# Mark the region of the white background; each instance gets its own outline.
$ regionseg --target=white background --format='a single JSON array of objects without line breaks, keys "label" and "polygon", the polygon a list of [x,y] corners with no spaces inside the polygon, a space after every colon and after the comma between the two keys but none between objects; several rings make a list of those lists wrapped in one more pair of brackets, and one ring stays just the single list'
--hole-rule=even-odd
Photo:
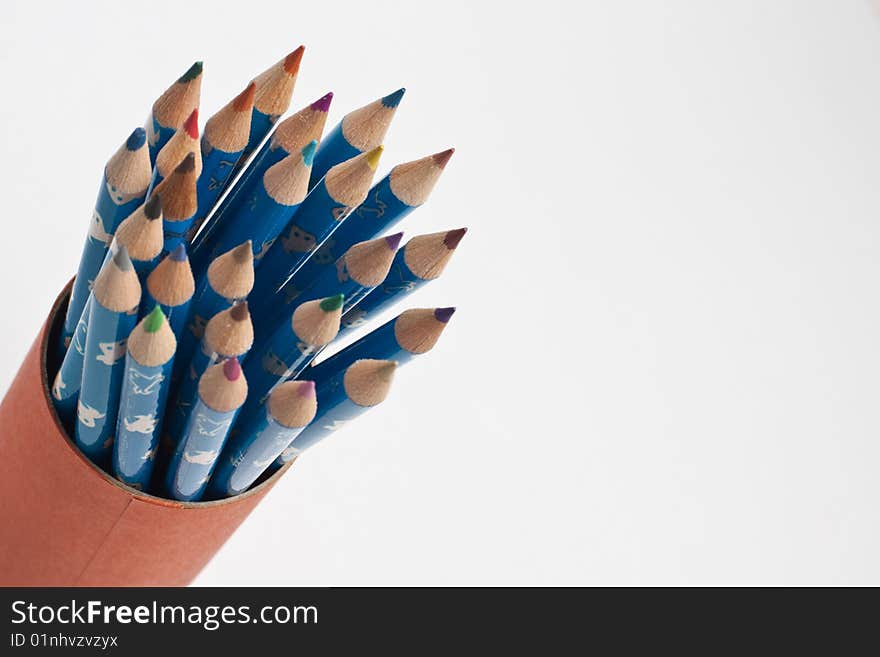
[{"label": "white background", "polygon": [[409,89],[389,135],[383,169],[454,145],[458,150],[429,202],[402,225],[411,234],[467,225],[470,231],[443,277],[406,303],[415,306],[456,305],[460,308],[435,351],[402,369],[388,402],[301,459],[198,578],[197,584],[791,584],[880,583],[878,516],[880,337],[877,291],[880,269],[880,23],[867,1],[555,2],[251,2],[4,3],[0,34],[3,254],[0,264],[4,294],[0,380],[7,385],[60,287],[74,271],[104,162],[146,114],[153,99],[196,59],[204,59],[203,121],[262,70],[302,42],[307,46],[292,110],[331,90],[336,93],[328,129],[346,112],[404,84]]}]

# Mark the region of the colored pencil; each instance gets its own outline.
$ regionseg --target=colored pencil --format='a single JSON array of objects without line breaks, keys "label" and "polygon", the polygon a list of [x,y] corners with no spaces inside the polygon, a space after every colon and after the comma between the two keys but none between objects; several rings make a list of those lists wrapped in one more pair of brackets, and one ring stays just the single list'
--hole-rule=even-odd
[{"label": "colored pencil", "polygon": [[387,397],[397,364],[393,361],[365,359],[356,362],[347,368],[324,380],[316,382],[317,412],[313,420],[281,453],[272,467],[277,468],[292,460],[304,451],[344,426],[370,408],[379,404]]},{"label": "colored pencil", "polygon": [[189,306],[195,289],[195,285],[184,244],[180,243],[176,248],[161,261],[147,278],[140,313],[140,317],[145,317],[158,305],[167,319],[176,340],[183,334],[188,317]]},{"label": "colored pencil", "polygon": [[243,364],[249,383],[250,393],[242,411],[242,418],[249,419],[251,415],[261,414],[263,404],[275,386],[287,380],[296,378],[337,334],[345,296],[339,295],[300,304],[293,312],[290,318],[278,327],[259,351],[255,351]]},{"label": "colored pencil", "polygon": [[338,338],[341,338],[352,330],[365,324],[369,318],[400,301],[426,283],[437,278],[441,275],[461,240],[467,232],[466,227],[454,230],[417,236],[409,240],[405,246],[396,254],[386,277],[378,286],[367,294],[353,307],[347,308],[343,318]]},{"label": "colored pencil", "polygon": [[251,197],[231,211],[228,223],[212,237],[211,248],[203,251],[210,259],[245,241],[251,241],[256,265],[275,240],[278,234],[297,213],[306,196],[309,174],[317,142],[312,141],[299,152],[290,155],[268,169]]},{"label": "colored pencil", "polygon": [[108,466],[116,422],[120,389],[123,376],[126,341],[137,320],[137,308],[140,301],[141,287],[131,261],[124,246],[120,246],[95,281],[89,315],[82,371],[82,383],[78,398],[75,438],[77,446],[94,462],[104,467]]},{"label": "colored pencil", "polygon": [[154,194],[149,200],[136,210],[119,225],[114,238],[114,244],[125,246],[141,284],[144,285],[147,277],[158,263],[164,242],[163,233],[161,197]]},{"label": "colored pencil", "polygon": [[270,395],[264,411],[242,424],[244,417],[240,414],[235,431],[231,435],[208,484],[208,492],[211,498],[226,498],[246,491],[313,419],[317,410],[315,384],[311,381],[287,381],[276,387]]},{"label": "colored pencil", "polygon": [[201,341],[207,321],[218,313],[229,308],[238,301],[244,300],[252,289],[254,278],[253,257],[250,243],[244,243],[214,259],[197,288],[192,301],[186,328],[179,338],[174,379],[178,379],[180,370],[189,363],[195,346]]},{"label": "colored pencil", "polygon": [[173,394],[173,400],[166,414],[167,433],[175,446],[185,430],[197,397],[198,382],[202,374],[211,366],[224,359],[244,357],[253,344],[253,327],[246,302],[241,302],[215,315],[206,325],[200,348],[195,350],[188,364],[188,369],[182,375]]},{"label": "colored pencil", "polygon": [[256,89],[249,137],[244,157],[254,151],[261,143],[281,115],[286,112],[290,104],[305,46],[300,46],[287,56],[255,78]]},{"label": "colored pencil", "polygon": [[128,338],[123,381],[113,451],[113,474],[121,481],[139,490],[147,490],[152,474],[165,406],[169,389],[170,377],[176,345],[176,339],[160,307],[156,305],[151,312],[138,323]]},{"label": "colored pencil", "polygon": [[389,127],[397,108],[406,90],[402,88],[346,115],[342,120],[323,140],[315,158],[309,187],[315,186],[318,182],[332,167],[357,155],[371,150],[383,143]]},{"label": "colored pencil", "polygon": [[195,108],[181,127],[161,150],[158,154],[153,168],[151,182],[148,194],[167,177],[172,173],[188,154],[193,154],[195,167],[195,176],[199,177],[203,167],[202,156],[199,139],[198,118],[198,108]]},{"label": "colored pencil", "polygon": [[237,359],[231,358],[208,368],[199,381],[197,399],[183,434],[176,448],[166,479],[166,489],[172,498],[183,501],[198,501],[202,496],[238,411],[247,395],[247,383]]},{"label": "colored pencil", "polygon": [[[328,93],[320,99],[279,123],[272,136],[260,149],[229,192],[221,201],[218,207],[214,210],[202,229],[193,239],[192,259],[197,273],[208,259],[202,257],[203,250],[212,239],[214,234],[221,232],[228,223],[231,212],[253,194],[261,182],[266,171],[289,155],[300,151],[311,141],[320,141],[333,93]],[[233,182],[230,176],[228,183]]]},{"label": "colored pencil", "polygon": [[190,230],[190,236],[196,232],[200,224],[212,209],[223,191],[246,147],[250,130],[252,112],[256,85],[252,81],[249,86],[207,121],[201,142],[201,152],[204,168],[197,185],[198,209],[196,219]]},{"label": "colored pencil", "polygon": [[303,373],[308,379],[323,380],[348,367],[358,360],[369,358],[373,359],[392,360],[403,366],[415,356],[426,353],[433,348],[455,311],[454,307],[426,309],[409,309],[328,358],[307,368]]},{"label": "colored pencil", "polygon": [[425,203],[453,153],[453,148],[430,156],[398,165],[368,192],[367,197],[333,232],[307,261],[300,266],[288,283],[288,288],[303,290],[317,277],[322,269],[331,266],[349,247],[358,242],[374,238],[400,221],[416,208]]},{"label": "colored pencil", "polygon": [[197,195],[196,191],[197,177],[195,158],[195,153],[188,153],[167,178],[157,185],[153,193],[161,194],[163,206],[164,253],[170,253],[181,243],[185,241],[188,229],[193,223],[197,209]]},{"label": "colored pencil", "polygon": [[137,127],[106,164],[102,181],[72,289],[58,350],[60,354],[64,353],[76,328],[89,295],[92,284],[100,269],[117,228],[124,219],[143,203],[150,180],[150,166],[145,131]]},{"label": "colored pencil", "polygon": [[199,106],[201,81],[203,66],[201,61],[196,62],[170,87],[154,102],[145,126],[149,145],[149,152],[151,167],[155,162],[158,154],[195,108]]},{"label": "colored pencil", "polygon": [[[303,264],[354,208],[365,199],[382,153],[380,146],[334,167],[308,195],[259,263],[255,278],[254,311],[256,316],[262,317],[268,304],[272,303],[277,290]],[[294,287],[288,287],[288,292],[293,295]]]}]

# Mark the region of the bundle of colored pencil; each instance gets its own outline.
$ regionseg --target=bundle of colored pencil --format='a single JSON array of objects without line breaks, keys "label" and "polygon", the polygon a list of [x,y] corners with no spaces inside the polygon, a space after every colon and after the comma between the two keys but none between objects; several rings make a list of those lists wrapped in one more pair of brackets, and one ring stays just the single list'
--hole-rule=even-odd
[{"label": "bundle of colored pencil", "polygon": [[227,498],[243,492],[368,409],[386,400],[396,367],[433,348],[455,308],[410,309],[345,348],[316,363],[345,334],[440,275],[465,233],[463,228],[414,237],[401,247],[402,233],[383,235],[426,200],[452,155],[452,149],[398,165],[373,186],[383,148],[382,143],[404,93],[403,88],[349,113],[321,140],[333,93],[327,94],[275,125],[290,104],[304,49],[300,47],[254,79],[198,131],[202,63],[196,62],[154,102],[145,127],[135,129],[106,165],[57,348],[60,362],[51,391],[56,410],[80,450],[100,467],[136,490],[184,501]]}]

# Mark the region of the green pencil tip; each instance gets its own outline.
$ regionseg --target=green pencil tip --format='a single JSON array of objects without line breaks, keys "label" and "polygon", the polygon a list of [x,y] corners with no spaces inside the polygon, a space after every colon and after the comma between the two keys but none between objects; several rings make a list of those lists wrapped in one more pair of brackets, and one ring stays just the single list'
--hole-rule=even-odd
[{"label": "green pencil tip", "polygon": [[198,77],[202,73],[203,67],[203,61],[198,61],[193,63],[189,69],[178,79],[178,83],[186,83],[191,81]]},{"label": "green pencil tip", "polygon": [[340,294],[325,298],[320,303],[320,308],[326,312],[331,312],[342,308],[345,299],[344,295],[340,293]]},{"label": "green pencil tip", "polygon": [[155,333],[160,329],[165,319],[164,313],[162,311],[161,307],[157,304],[151,312],[144,318],[144,330],[148,333]]}]

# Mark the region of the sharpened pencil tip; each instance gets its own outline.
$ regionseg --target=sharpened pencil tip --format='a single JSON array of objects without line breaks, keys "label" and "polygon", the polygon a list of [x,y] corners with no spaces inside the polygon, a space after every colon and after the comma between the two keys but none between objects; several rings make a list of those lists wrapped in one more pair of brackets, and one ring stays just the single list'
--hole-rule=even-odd
[{"label": "sharpened pencil tip", "polygon": [[242,112],[251,111],[254,101],[256,87],[256,83],[252,81],[233,101],[233,109],[238,112]]},{"label": "sharpened pencil tip", "polygon": [[435,309],[434,314],[435,319],[443,323],[447,323],[454,313],[455,313],[456,309],[455,307],[447,307],[445,308],[439,308]]},{"label": "sharpened pencil tip", "polygon": [[195,155],[193,152],[189,152],[184,158],[177,166],[174,171],[176,173],[183,174],[192,172],[195,168]]},{"label": "sharpened pencil tip", "polygon": [[366,155],[366,161],[371,170],[375,171],[377,169],[379,161],[384,150],[384,146],[380,145],[370,151]]},{"label": "sharpened pencil tip", "polygon": [[390,250],[396,250],[401,242],[403,235],[403,231],[398,233],[385,237],[386,244]]},{"label": "sharpened pencil tip", "polygon": [[234,259],[237,263],[242,264],[249,262],[252,258],[252,241],[248,240],[233,249],[232,254]]},{"label": "sharpened pencil tip", "polygon": [[449,250],[454,250],[462,240],[467,231],[467,228],[459,228],[448,232],[444,238],[444,243]]},{"label": "sharpened pencil tip", "polygon": [[291,76],[297,75],[304,51],[304,46],[302,44],[285,58],[284,67],[285,71]]},{"label": "sharpened pencil tip", "polygon": [[299,381],[300,385],[301,384],[298,388],[297,393],[300,396],[307,398],[313,398],[316,396],[316,392],[315,385],[314,381],[307,380]]},{"label": "sharpened pencil tip", "polygon": [[432,156],[436,164],[443,170],[449,161],[454,153],[455,149],[451,148],[444,151],[437,153]]},{"label": "sharpened pencil tip", "polygon": [[191,81],[195,79],[201,75],[203,68],[203,61],[197,61],[192,64],[190,68],[178,79],[178,83],[186,83]]},{"label": "sharpened pencil tip", "polygon": [[145,332],[150,333],[155,333],[160,329],[165,319],[165,317],[160,305],[156,304],[153,309],[144,319],[143,327]]},{"label": "sharpened pencil tip", "polygon": [[242,302],[235,304],[232,308],[230,312],[230,317],[235,321],[244,321],[249,318],[248,301],[242,301]]},{"label": "sharpened pencil tip", "polygon": [[229,381],[234,381],[238,380],[242,373],[241,365],[236,357],[234,357],[226,360],[223,365],[223,371],[225,378]]},{"label": "sharpened pencil tip", "polygon": [[396,108],[399,104],[405,93],[406,89],[405,88],[401,88],[396,91],[382,98],[381,101],[384,106],[388,108]]},{"label": "sharpened pencil tip", "polygon": [[132,270],[133,266],[126,247],[124,245],[120,245],[113,257],[113,263],[120,271],[127,271]]},{"label": "sharpened pencil tip", "polygon": [[333,296],[324,298],[320,303],[320,309],[326,312],[331,312],[342,308],[345,298],[344,294],[341,293]]},{"label": "sharpened pencil tip", "polygon": [[126,141],[126,149],[133,152],[138,150],[143,147],[146,141],[146,132],[143,127],[135,128]]},{"label": "sharpened pencil tip", "polygon": [[144,206],[144,215],[150,221],[158,219],[162,216],[162,206],[160,194],[156,193],[150,196]]},{"label": "sharpened pencil tip", "polygon": [[197,140],[199,136],[198,121],[198,108],[194,108],[192,112],[182,126],[191,139]]},{"label": "sharpened pencil tip", "polygon": [[305,165],[310,167],[312,166],[317,147],[317,140],[313,140],[307,144],[301,151],[302,160]]},{"label": "sharpened pencil tip", "polygon": [[333,92],[329,92],[311,104],[310,108],[314,111],[324,112],[324,113],[328,112],[333,98]]},{"label": "sharpened pencil tip", "polygon": [[171,260],[177,262],[183,262],[187,260],[188,255],[184,243],[180,243],[170,254]]}]

